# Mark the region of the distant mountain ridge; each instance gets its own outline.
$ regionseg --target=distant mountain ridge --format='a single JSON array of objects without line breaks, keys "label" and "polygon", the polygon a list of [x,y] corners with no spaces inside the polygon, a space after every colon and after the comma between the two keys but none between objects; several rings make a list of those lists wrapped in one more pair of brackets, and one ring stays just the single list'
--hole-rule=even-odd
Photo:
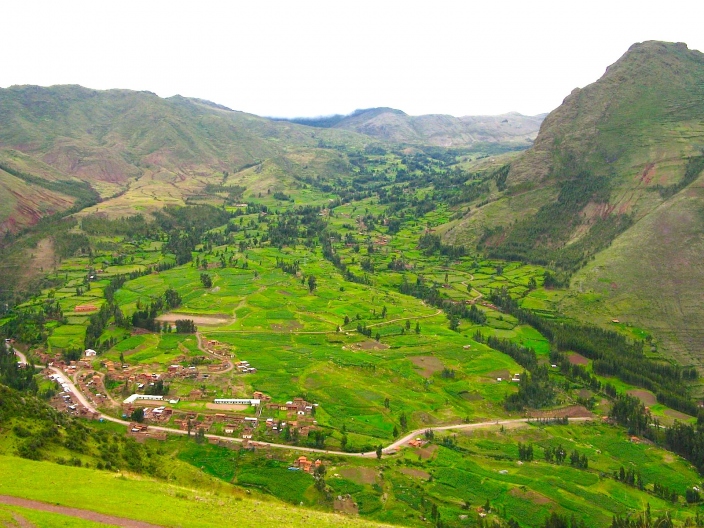
[{"label": "distant mountain ridge", "polygon": [[[128,192],[132,201],[139,209],[147,211],[162,207],[167,203],[180,203],[206,186],[215,174],[233,173],[266,160],[277,160],[279,164],[298,149],[316,149],[321,141],[336,144],[364,145],[371,139],[342,130],[318,130],[312,134],[309,128],[291,123],[274,121],[238,111],[207,101],[179,96],[163,99],[152,93],[127,90],[94,90],[75,85],[63,85],[54,87],[15,86],[0,91],[0,232],[14,231],[37,222],[41,217],[66,209],[75,203],[75,196],[64,192],[55,182],[89,184],[101,200]],[[164,188],[170,189],[165,198],[160,196]]]},{"label": "distant mountain ridge", "polygon": [[447,147],[456,147],[469,146],[479,143],[502,143],[513,146],[526,148],[531,145],[546,114],[534,116],[524,116],[516,112],[493,116],[472,116],[456,117],[448,115],[438,114],[411,116],[400,110],[384,107],[357,110],[349,115],[340,114],[315,118],[294,118],[281,120],[314,127],[342,129],[357,132],[386,142],[397,143],[420,144]]}]

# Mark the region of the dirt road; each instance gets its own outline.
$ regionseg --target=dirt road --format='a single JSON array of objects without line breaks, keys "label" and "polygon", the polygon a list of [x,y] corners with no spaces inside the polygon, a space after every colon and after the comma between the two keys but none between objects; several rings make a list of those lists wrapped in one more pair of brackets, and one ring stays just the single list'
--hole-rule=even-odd
[{"label": "dirt road", "polygon": [[160,525],[103,514],[87,510],[55,505],[33,500],[25,499],[4,495],[0,495],[0,504],[3,504],[64,515],[107,525],[129,528],[160,528]]},{"label": "dirt road", "polygon": [[[520,419],[495,420],[470,424],[455,424],[443,426],[428,427],[412,431],[383,449],[382,452],[388,454],[393,452],[414,438],[421,436],[428,430],[436,431],[462,430],[530,422],[532,418],[518,418]],[[359,457],[366,457],[371,458],[376,456],[376,452],[354,453],[274,443],[254,441],[250,445],[259,446],[265,446],[298,451],[323,454],[332,454],[340,456]],[[91,411],[99,413],[88,401],[85,397],[69,379],[66,380],[69,386],[82,405]],[[150,430],[183,435],[189,432],[161,426],[149,426]],[[206,438],[211,438],[229,442],[241,443],[243,439],[211,434],[205,434]],[[105,420],[128,426],[130,422],[101,413],[100,417]],[[54,367],[49,369],[67,379],[67,377],[62,371]],[[594,418],[571,418],[570,421],[588,421]]]}]

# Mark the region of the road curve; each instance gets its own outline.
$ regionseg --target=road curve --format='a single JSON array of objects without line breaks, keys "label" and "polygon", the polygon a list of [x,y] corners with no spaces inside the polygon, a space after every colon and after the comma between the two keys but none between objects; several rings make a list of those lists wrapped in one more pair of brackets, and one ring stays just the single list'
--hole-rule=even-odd
[{"label": "road curve", "polygon": [[[442,431],[475,429],[499,425],[507,425],[521,423],[528,423],[534,419],[528,418],[520,418],[516,419],[495,420],[483,422],[455,424],[440,426],[427,427],[409,432],[403,437],[382,449],[383,454],[391,454],[411,440],[417,437],[421,437],[427,431],[437,432]],[[364,452],[360,453],[321,449],[302,446],[296,446],[259,441],[249,441],[253,446],[262,446],[299,451],[312,453],[351,457],[363,457],[372,458],[377,456],[376,451]],[[49,369],[65,378],[67,383],[82,405],[91,411],[99,414],[102,419],[115,423],[129,426],[130,422],[101,413],[92,405],[71,381],[65,373],[56,367],[49,367]],[[150,430],[175,434],[188,435],[188,431],[161,426],[149,425]],[[205,437],[230,442],[242,443],[243,439],[205,433]],[[569,419],[573,422],[594,420],[593,418],[578,417]]]}]

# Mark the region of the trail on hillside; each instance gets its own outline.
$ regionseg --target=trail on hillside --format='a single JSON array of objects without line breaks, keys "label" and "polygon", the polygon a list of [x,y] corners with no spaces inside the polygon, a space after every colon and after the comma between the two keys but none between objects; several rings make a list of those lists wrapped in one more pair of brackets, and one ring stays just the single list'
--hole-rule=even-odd
[{"label": "trail on hillside", "polygon": [[[212,357],[217,359],[222,360],[223,358],[212,353],[202,345],[202,335],[200,332],[196,332],[197,344],[199,350],[208,355]],[[213,374],[223,374],[231,371],[234,367],[234,363],[229,359],[225,358],[226,362],[228,366],[222,371],[213,372]]]},{"label": "trail on hillside", "polygon": [[157,525],[141,521],[98,513],[93,511],[64,506],[55,505],[33,500],[4,495],[0,495],[0,503],[12,506],[53,513],[82,519],[107,525],[129,528],[160,528],[161,525]]}]

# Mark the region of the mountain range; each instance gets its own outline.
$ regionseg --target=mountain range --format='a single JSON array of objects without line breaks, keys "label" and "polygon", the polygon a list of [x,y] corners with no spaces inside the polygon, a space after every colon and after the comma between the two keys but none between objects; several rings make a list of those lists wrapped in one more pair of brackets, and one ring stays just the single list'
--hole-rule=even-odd
[{"label": "mountain range", "polygon": [[704,55],[680,43],[646,42],[634,45],[593,84],[573,91],[550,115],[527,117],[514,113],[490,117],[412,116],[390,108],[363,109],[350,115],[315,119],[273,120],[231,110],[207,101],[176,96],[164,100],[151,93],[122,90],[97,91],[75,86],[19,86],[0,91],[0,229],[14,231],[29,226],[43,216],[81,206],[116,216],[150,211],[197,196],[209,184],[242,184],[244,200],[258,193],[304,187],[307,179],[354,175],[349,149],[417,149],[451,147],[455,156],[490,144],[496,153],[528,148],[524,153],[507,158],[499,156],[490,170],[504,169],[507,177],[479,198],[454,206],[454,219],[437,229],[446,243],[477,246],[491,256],[535,262],[552,268],[572,290],[559,306],[566,314],[602,325],[615,318],[652,331],[655,346],[660,346],[685,364],[702,364],[700,345],[704,340],[704,237],[704,191],[701,176],[704,165]]},{"label": "mountain range", "polygon": [[286,120],[296,123],[310,126],[353,131],[387,142],[430,145],[446,147],[465,147],[480,143],[494,143],[519,149],[530,147],[546,114],[534,116],[525,116],[515,112],[493,116],[470,116],[458,117],[437,114],[416,116],[410,116],[400,110],[382,107],[358,110],[349,115],[337,115],[319,118],[302,118]]}]

